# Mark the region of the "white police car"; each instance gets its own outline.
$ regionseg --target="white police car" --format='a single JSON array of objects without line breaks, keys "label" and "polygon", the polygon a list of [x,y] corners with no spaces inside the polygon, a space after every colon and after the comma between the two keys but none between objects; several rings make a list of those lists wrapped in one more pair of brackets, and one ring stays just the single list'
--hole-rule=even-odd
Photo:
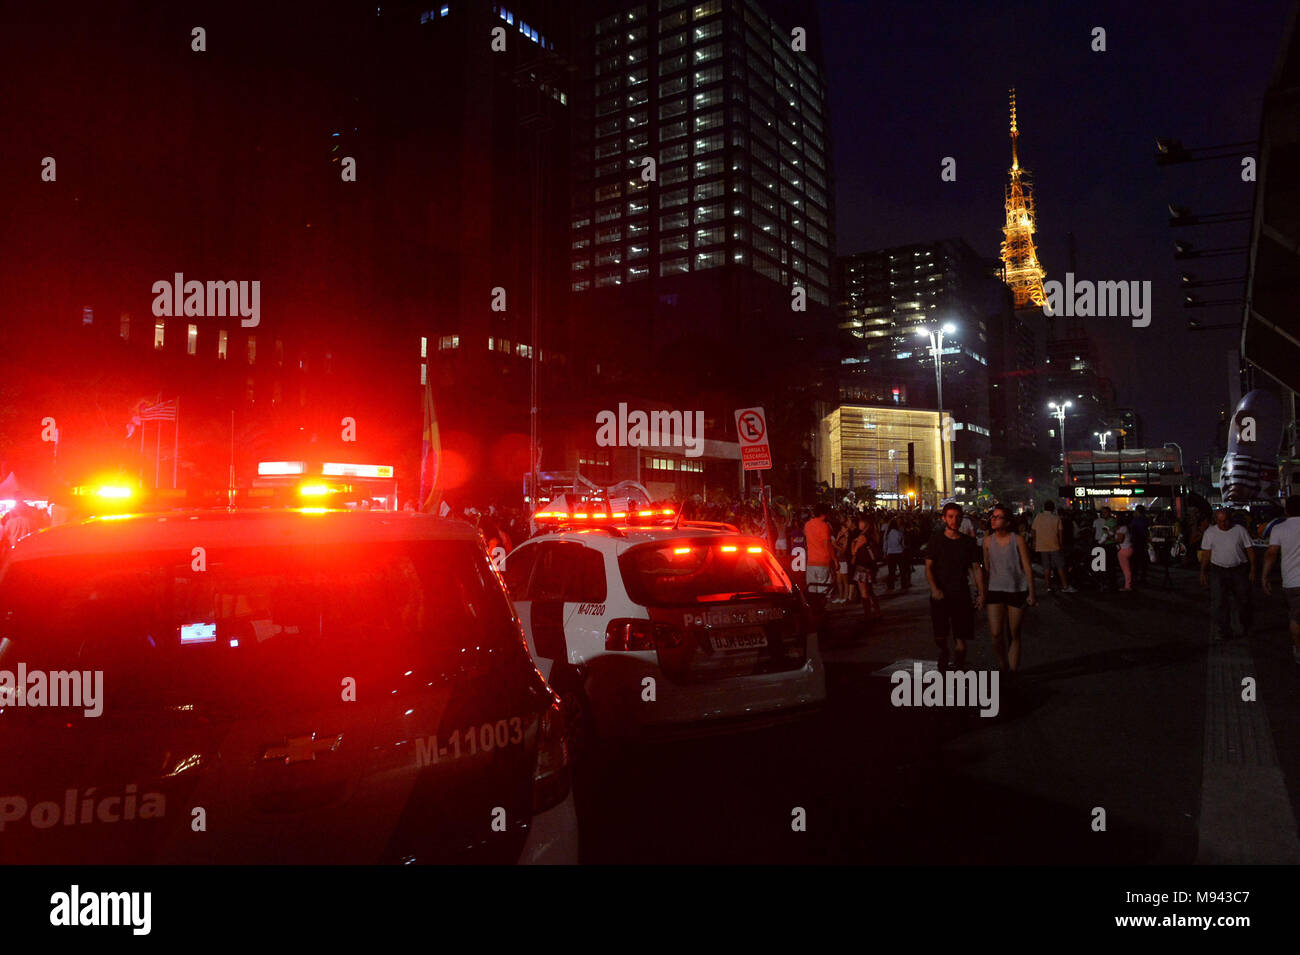
[{"label": "white police car", "polygon": [[803,714],[825,700],[825,678],[816,635],[810,628],[806,604],[764,542],[724,524],[673,520],[670,512],[611,513],[598,504],[575,507],[573,511],[543,511],[534,517],[552,529],[518,546],[506,559],[505,577],[538,667],[562,699],[577,707],[584,732],[600,738],[656,736],[765,723]]}]

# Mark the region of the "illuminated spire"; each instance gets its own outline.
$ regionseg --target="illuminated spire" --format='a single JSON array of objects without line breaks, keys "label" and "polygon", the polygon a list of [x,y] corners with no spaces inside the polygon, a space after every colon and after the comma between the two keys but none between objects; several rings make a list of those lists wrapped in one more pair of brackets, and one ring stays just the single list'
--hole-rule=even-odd
[{"label": "illuminated spire", "polygon": [[1013,87],[1010,91],[1010,131],[1012,151],[1012,161],[1005,197],[1006,218],[1001,254],[1004,266],[1006,282],[1013,292],[1017,309],[1031,305],[1042,307],[1046,302],[1043,286],[1044,271],[1038,261],[1033,236],[1036,229],[1031,178],[1026,170],[1021,169],[1018,159],[1018,131],[1015,92]]}]

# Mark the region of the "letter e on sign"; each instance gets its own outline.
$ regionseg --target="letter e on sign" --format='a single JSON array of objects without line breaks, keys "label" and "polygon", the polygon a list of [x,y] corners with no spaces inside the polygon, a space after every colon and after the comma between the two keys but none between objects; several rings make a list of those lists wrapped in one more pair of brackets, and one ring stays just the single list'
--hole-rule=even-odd
[{"label": "letter e on sign", "polygon": [[744,471],[771,469],[773,466],[764,410],[761,406],[736,410],[735,415],[738,438],[741,450]]}]

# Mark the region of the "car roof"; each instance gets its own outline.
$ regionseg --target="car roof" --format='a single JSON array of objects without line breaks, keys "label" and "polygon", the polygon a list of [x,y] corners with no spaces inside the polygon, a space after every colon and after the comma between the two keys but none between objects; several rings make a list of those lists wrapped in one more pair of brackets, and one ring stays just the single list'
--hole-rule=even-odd
[{"label": "car roof", "polygon": [[63,556],[179,549],[188,550],[197,545],[231,547],[306,543],[321,545],[420,540],[480,540],[477,529],[464,523],[411,512],[293,509],[237,510],[188,510],[99,517],[40,530],[19,540],[11,552],[13,563]]}]

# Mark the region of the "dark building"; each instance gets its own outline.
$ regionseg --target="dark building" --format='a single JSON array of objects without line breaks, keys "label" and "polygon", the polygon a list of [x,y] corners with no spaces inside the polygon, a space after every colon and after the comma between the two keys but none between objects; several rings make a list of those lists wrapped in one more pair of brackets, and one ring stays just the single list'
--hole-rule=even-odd
[{"label": "dark building", "polygon": [[1300,232],[1300,17],[1293,11],[1263,102],[1258,157],[1258,175],[1252,219],[1243,326],[1243,358],[1261,373],[1248,375],[1248,385],[1274,391],[1282,403],[1285,427],[1281,450],[1284,493],[1296,493],[1300,483],[1300,429],[1296,426],[1300,407],[1300,321],[1295,304],[1300,293],[1300,271],[1296,265],[1296,237]]},{"label": "dark building", "polygon": [[574,165],[576,178],[569,245],[574,308],[583,319],[590,360],[601,380],[633,382],[667,396],[713,389],[743,392],[742,383],[761,380],[783,341],[812,340],[828,326],[833,225],[825,87],[813,16],[799,19],[808,29],[807,49],[793,50],[790,23],[777,21],[755,0],[659,0],[650,3],[592,2],[583,39],[585,61],[577,94]]},{"label": "dark building", "polygon": [[[580,5],[579,67],[573,93],[572,202],[565,242],[568,306],[574,329],[570,366],[578,369],[548,425],[548,466],[572,469],[610,456],[594,444],[593,414],[625,399],[635,406],[703,412],[711,453],[702,479],[694,462],[661,450],[648,459],[662,469],[683,471],[675,485],[684,494],[712,486],[736,489],[734,410],[756,404],[768,408],[776,467],[767,479],[794,488],[812,477],[813,403],[830,383],[830,266],[833,236],[829,128],[815,14],[810,4],[769,4],[747,0],[590,1]],[[628,456],[615,454],[612,475],[629,476]]]},{"label": "dark building", "polygon": [[1044,407],[1042,392],[1042,314],[1038,309],[1019,309],[1006,311],[990,328],[990,424],[992,448],[995,454],[1010,456],[1036,452],[1040,448],[1038,423]]},{"label": "dark building", "polygon": [[[952,462],[955,495],[974,497],[980,460],[992,453],[995,419],[1005,431],[1020,393],[1003,382],[1016,380],[1014,372],[1031,370],[1012,308],[1012,295],[1000,279],[1000,264],[977,254],[962,240],[952,239],[843,256],[836,261],[838,310],[841,347],[840,393],[843,400],[936,409],[937,387],[934,360],[929,338],[920,332],[951,324],[953,330],[942,338],[943,405],[953,413]],[[1011,410],[1003,399],[1010,392]]]},{"label": "dark building", "polygon": [[1142,448],[1146,446],[1141,417],[1134,408],[1113,408],[1107,420],[1107,430],[1111,432],[1106,447],[1112,449]]},{"label": "dark building", "polygon": [[[484,3],[342,3],[315,17],[306,5],[222,8],[208,24],[209,42],[226,44],[209,62],[183,44],[156,41],[167,54],[161,64],[101,62],[89,43],[85,69],[104,73],[104,88],[86,92],[89,104],[121,102],[146,89],[138,115],[53,134],[113,142],[112,160],[76,171],[71,193],[96,197],[49,216],[39,192],[16,203],[20,220],[50,221],[62,239],[12,264],[33,276],[59,276],[54,296],[33,281],[12,305],[46,334],[32,343],[34,382],[43,363],[59,357],[63,376],[96,388],[103,411],[86,417],[104,435],[94,440],[72,418],[95,404],[68,390],[64,448],[66,478],[78,443],[94,458],[136,469],[140,445],[120,439],[130,408],[139,397],[181,397],[180,482],[224,485],[230,456],[232,410],[238,479],[250,473],[258,459],[291,460],[311,455],[395,464],[403,498],[413,495],[420,441],[422,382],[432,380],[444,443],[463,493],[480,499],[518,490],[527,465],[533,305],[537,304],[542,400],[571,378],[568,264],[572,9],[567,3],[522,0],[508,8]],[[245,328],[237,316],[153,315],[151,285],[178,272],[189,279],[260,282],[260,322]],[[178,13],[144,17],[146,35],[189,35],[188,20]],[[47,113],[72,123],[82,109],[54,100]],[[86,264],[73,275],[58,270],[55,257]],[[156,114],[175,119],[160,132],[149,125]],[[343,437],[347,418],[355,420],[355,442]],[[104,375],[104,348],[114,357],[111,376]]]},{"label": "dark building", "polygon": [[[1115,406],[1114,385],[1102,373],[1098,351],[1090,337],[1079,335],[1075,337],[1054,339],[1048,342],[1042,395],[1043,407],[1038,416],[1039,426],[1045,437],[1043,448],[1059,460],[1061,444],[1060,423],[1045,405],[1049,402],[1070,402],[1064,419],[1065,450],[1084,450],[1100,448],[1096,433],[1111,430]],[[1139,446],[1128,440],[1128,447]]]}]

